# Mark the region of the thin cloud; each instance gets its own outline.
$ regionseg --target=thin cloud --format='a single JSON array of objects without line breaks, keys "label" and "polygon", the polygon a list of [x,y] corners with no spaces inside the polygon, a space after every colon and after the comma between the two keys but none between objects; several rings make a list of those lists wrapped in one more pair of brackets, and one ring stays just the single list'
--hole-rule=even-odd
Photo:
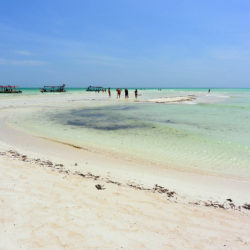
[{"label": "thin cloud", "polygon": [[23,66],[21,65],[26,66],[26,65],[29,66],[37,66],[44,65],[45,63],[44,61],[36,60],[14,60],[10,59],[0,58],[0,64],[5,65],[18,65]]},{"label": "thin cloud", "polygon": [[26,56],[31,56],[34,54],[29,51],[23,50],[18,50],[14,52],[17,53],[15,54]]}]

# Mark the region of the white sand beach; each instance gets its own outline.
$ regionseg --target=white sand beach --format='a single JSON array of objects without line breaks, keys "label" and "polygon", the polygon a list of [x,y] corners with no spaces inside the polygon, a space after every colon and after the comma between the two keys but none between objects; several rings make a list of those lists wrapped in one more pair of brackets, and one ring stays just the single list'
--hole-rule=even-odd
[{"label": "white sand beach", "polygon": [[60,141],[40,137],[17,126],[13,121],[13,117],[24,114],[49,108],[62,108],[68,105],[74,106],[81,102],[89,102],[92,97],[85,98],[78,94],[25,97],[8,97],[0,101],[0,195],[1,199],[0,208],[0,249],[77,249],[90,248],[101,249],[105,248],[112,249],[122,248],[127,249],[250,249],[250,214],[248,209],[243,207],[250,202],[249,197],[250,184],[249,179],[219,174],[208,174],[197,171],[190,171],[172,168],[163,168],[160,164],[154,165],[150,162],[134,159],[118,154],[111,154],[107,151],[92,147],[79,147]]}]

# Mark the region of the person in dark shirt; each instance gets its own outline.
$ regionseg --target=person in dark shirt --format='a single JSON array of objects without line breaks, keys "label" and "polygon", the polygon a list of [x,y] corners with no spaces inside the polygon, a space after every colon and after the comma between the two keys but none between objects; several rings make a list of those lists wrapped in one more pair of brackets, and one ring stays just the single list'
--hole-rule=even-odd
[{"label": "person in dark shirt", "polygon": [[126,99],[129,98],[128,91],[128,89],[125,89],[125,97]]},{"label": "person in dark shirt", "polygon": [[138,91],[139,90],[135,89],[135,96],[136,100],[138,96]]}]

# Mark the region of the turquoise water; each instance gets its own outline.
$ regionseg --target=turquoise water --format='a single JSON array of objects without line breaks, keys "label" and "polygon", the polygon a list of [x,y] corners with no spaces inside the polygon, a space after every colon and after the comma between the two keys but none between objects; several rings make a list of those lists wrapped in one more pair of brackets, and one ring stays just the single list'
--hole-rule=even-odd
[{"label": "turquoise water", "polygon": [[[40,91],[41,88],[21,88],[23,96],[24,95],[32,95],[37,94],[41,95],[42,93]],[[86,88],[67,88],[66,91],[71,93],[71,92],[75,93],[73,92],[85,92],[86,90]],[[45,93],[48,94],[52,94],[50,93]]]},{"label": "turquoise water", "polygon": [[[84,97],[93,97],[92,102],[72,106],[68,105],[63,108],[44,109],[42,113],[35,113],[30,117],[26,117],[22,125],[32,129],[34,133],[47,137],[82,146],[89,146],[104,149],[114,154],[123,154],[127,157],[136,158],[161,164],[164,166],[192,170],[200,170],[214,173],[250,177],[250,89],[214,89],[209,96],[204,89],[164,89],[160,91],[153,89],[139,90],[139,102],[113,101],[109,103],[106,95],[89,93],[83,90],[71,89],[68,93],[84,93]],[[146,102],[151,98],[157,98],[173,96],[183,96],[193,94],[200,96],[197,100],[187,103],[167,103],[163,104]],[[26,90],[31,92],[36,90]],[[96,98],[100,95],[100,100]]]}]

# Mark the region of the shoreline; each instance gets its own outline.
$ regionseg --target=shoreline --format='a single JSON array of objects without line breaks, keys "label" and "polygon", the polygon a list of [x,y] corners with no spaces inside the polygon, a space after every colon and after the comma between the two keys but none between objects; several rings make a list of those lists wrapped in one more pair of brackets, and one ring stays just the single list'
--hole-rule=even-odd
[{"label": "shoreline", "polygon": [[[55,140],[36,136],[15,128],[6,123],[9,115],[14,115],[15,110],[8,109],[7,116],[0,118],[0,123],[3,133],[0,137],[0,142],[5,142],[9,147],[4,151],[13,150],[29,156],[51,161],[70,166],[71,170],[86,172],[87,171],[95,175],[100,175],[104,178],[108,177],[114,179],[115,182],[127,183],[131,182],[146,189],[152,189],[157,185],[161,186],[177,193],[181,201],[194,203],[198,202],[205,203],[209,201],[222,204],[231,199],[236,207],[241,207],[246,204],[250,204],[250,198],[246,191],[250,189],[249,179],[209,173],[171,168],[165,168],[158,164],[155,165],[151,162],[137,160],[129,158],[125,158],[120,154],[113,155],[108,152],[97,150],[93,148],[77,146],[70,143]],[[73,165],[77,162],[77,167]],[[156,166],[157,172],[153,167]]]},{"label": "shoreline", "polygon": [[[35,167],[41,167],[59,173],[57,174],[75,175],[79,176],[83,178],[89,179],[106,184],[112,184],[118,186],[126,187],[138,190],[164,195],[163,199],[176,203],[182,204],[186,204],[198,206],[218,208],[220,209],[238,211],[250,216],[250,204],[246,203],[241,205],[236,205],[231,198],[226,199],[223,203],[218,201],[208,200],[185,200],[185,197],[181,197],[179,194],[174,191],[170,190],[166,187],[161,186],[156,184],[152,187],[146,187],[142,184],[139,184],[133,181],[128,181],[123,183],[118,181],[113,180],[111,176],[105,177],[99,175],[95,175],[88,171],[82,171],[74,170],[65,166],[61,163],[55,163],[48,160],[42,160],[39,158],[30,158],[26,155],[23,155],[18,152],[14,150],[9,150],[7,151],[0,151],[0,156],[7,157],[7,159],[13,159],[20,162],[31,163],[35,165]],[[94,186],[99,190],[105,190],[105,185],[98,184]],[[77,166],[77,163],[74,164]]]}]

